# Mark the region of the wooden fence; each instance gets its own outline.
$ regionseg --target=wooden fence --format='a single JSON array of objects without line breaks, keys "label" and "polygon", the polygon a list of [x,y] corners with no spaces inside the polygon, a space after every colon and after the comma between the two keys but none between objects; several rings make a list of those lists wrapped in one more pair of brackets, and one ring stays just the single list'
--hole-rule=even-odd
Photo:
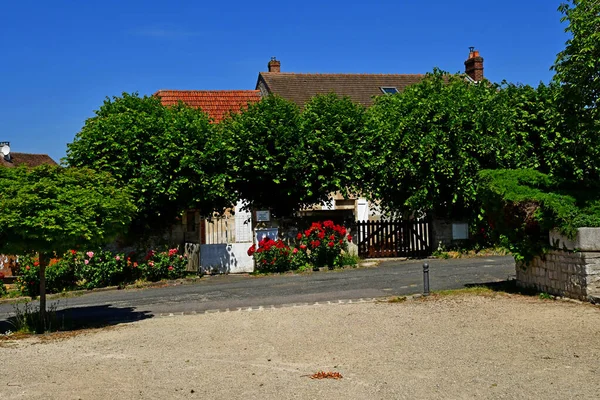
[{"label": "wooden fence", "polygon": [[359,256],[365,258],[398,257],[423,258],[432,254],[432,226],[429,220],[397,220],[393,221],[360,221],[355,223],[353,231],[355,242],[358,246],[358,252]]}]

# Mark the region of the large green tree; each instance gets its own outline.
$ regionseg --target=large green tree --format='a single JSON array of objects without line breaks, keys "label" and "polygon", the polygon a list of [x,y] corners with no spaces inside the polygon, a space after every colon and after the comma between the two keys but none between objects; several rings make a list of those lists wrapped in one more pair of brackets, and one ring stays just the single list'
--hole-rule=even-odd
[{"label": "large green tree", "polygon": [[224,189],[229,179],[227,167],[219,163],[218,138],[215,138],[215,130],[206,114],[181,103],[172,107],[164,107],[157,97],[123,93],[121,97],[107,98],[94,117],[88,119],[82,129],[68,146],[66,161],[71,166],[86,167],[111,173],[122,187],[129,187],[135,197],[138,210],[131,227],[136,234],[149,229],[165,229],[187,208],[197,208],[209,215],[215,209],[220,210],[231,204],[231,196]]},{"label": "large green tree", "polygon": [[255,104],[251,104],[245,112],[231,115],[220,123],[221,155],[226,160],[225,164],[231,169],[232,179],[231,187],[240,200],[246,201],[249,208],[262,208],[271,209],[276,216],[288,216],[300,207],[314,202],[315,197],[304,188],[303,171],[306,161],[303,140],[299,127],[300,123],[300,110],[295,104],[276,96],[269,96]]},{"label": "large green tree", "polygon": [[326,201],[332,192],[340,191],[344,193],[360,191],[359,176],[360,170],[358,166],[364,163],[363,145],[364,141],[363,130],[365,110],[363,106],[353,103],[349,97],[340,97],[333,93],[313,97],[304,107],[301,114],[300,130],[305,148],[307,164],[304,169],[303,184],[311,193],[317,196],[319,201]]},{"label": "large green tree", "polygon": [[486,81],[476,85],[459,75],[449,75],[436,69],[420,83],[407,88],[404,92],[391,96],[381,96],[367,112],[365,128],[366,147],[365,170],[367,193],[380,201],[383,208],[392,213],[405,214],[432,212],[440,216],[469,216],[477,207],[477,174],[480,169],[542,167],[552,169],[554,158],[543,153],[552,150],[557,137],[551,122],[554,115],[551,101],[552,89],[543,85],[536,89],[526,86],[509,85],[499,86]]},{"label": "large green tree", "polygon": [[563,13],[562,21],[567,23],[566,31],[570,36],[566,43],[565,49],[558,54],[553,68],[556,72],[555,80],[561,87],[557,97],[557,104],[564,118],[563,133],[571,139],[571,143],[562,150],[575,160],[573,171],[565,171],[565,177],[583,182],[597,181],[600,177],[600,147],[598,143],[598,134],[600,127],[600,1],[596,0],[572,0],[561,5],[558,10]]},{"label": "large green tree", "polygon": [[23,254],[34,252],[39,253],[40,271],[40,311],[43,322],[46,307],[45,286],[45,268],[51,256],[55,254],[63,254],[68,250],[81,246],[105,244],[127,228],[135,211],[135,207],[128,192],[117,188],[115,179],[106,173],[98,173],[88,169],[64,168],[56,166],[42,166],[31,170],[23,168],[0,168],[0,252],[7,254]]},{"label": "large green tree", "polygon": [[251,106],[244,112],[232,115],[220,123],[222,146],[221,155],[228,160],[224,163],[231,168],[232,188],[240,198],[246,201],[249,208],[270,208],[278,217],[288,217],[300,210],[329,200],[332,192],[349,190],[356,181],[357,170],[356,163],[360,158],[362,142],[363,108],[355,104],[348,98],[340,98],[334,94],[315,96],[301,109],[294,103],[277,96],[270,96]]}]

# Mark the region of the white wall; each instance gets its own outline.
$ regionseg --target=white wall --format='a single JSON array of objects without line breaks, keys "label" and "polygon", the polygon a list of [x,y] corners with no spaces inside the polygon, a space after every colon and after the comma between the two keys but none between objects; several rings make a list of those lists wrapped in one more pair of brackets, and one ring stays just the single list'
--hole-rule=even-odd
[{"label": "white wall", "polygon": [[200,271],[204,273],[248,273],[253,272],[254,266],[252,257],[247,255],[247,251],[252,243],[233,243],[231,244],[215,244],[201,245],[200,250]]}]

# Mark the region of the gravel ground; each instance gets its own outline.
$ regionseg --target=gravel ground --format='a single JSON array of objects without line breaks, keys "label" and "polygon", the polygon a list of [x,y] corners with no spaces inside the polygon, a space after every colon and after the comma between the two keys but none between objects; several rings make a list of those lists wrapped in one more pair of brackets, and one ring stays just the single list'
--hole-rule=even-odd
[{"label": "gravel ground", "polygon": [[[71,337],[48,340],[38,338],[0,342],[0,399],[11,399],[432,399],[598,399],[600,391],[600,309],[591,305],[503,295],[492,297],[466,295],[396,303],[336,304],[156,318],[99,330],[87,331]],[[319,370],[340,372],[343,379],[312,380],[309,376]]]}]

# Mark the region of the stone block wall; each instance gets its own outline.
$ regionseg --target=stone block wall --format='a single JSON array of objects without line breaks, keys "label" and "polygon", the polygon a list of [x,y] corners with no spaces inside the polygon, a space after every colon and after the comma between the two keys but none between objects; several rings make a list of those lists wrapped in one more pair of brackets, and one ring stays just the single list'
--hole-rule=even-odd
[{"label": "stone block wall", "polygon": [[517,283],[520,287],[532,289],[554,295],[584,300],[595,300],[600,299],[600,252],[574,252],[559,250],[554,250],[542,257],[537,257],[527,266],[517,265],[516,270]]}]

